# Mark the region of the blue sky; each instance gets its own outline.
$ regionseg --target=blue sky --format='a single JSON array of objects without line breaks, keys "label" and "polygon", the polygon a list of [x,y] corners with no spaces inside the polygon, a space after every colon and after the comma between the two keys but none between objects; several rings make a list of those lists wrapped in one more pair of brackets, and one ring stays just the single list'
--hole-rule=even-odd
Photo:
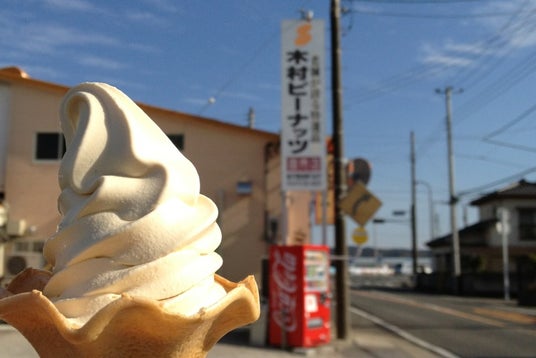
[{"label": "blue sky", "polygon": [[[365,158],[373,165],[369,189],[384,202],[377,217],[391,218],[393,210],[410,210],[410,131],[415,132],[417,179],[431,185],[438,220],[437,235],[450,231],[448,211],[448,175],[445,126],[445,98],[434,91],[449,86],[464,91],[452,97],[456,192],[465,193],[458,207],[459,225],[463,227],[462,213],[466,207],[469,225],[477,220],[477,212],[466,204],[477,195],[521,179],[536,180],[536,145],[534,140],[536,47],[536,1],[495,1],[478,0],[454,1],[354,1],[344,0],[341,4],[346,10],[342,20],[343,91],[345,156],[349,158]],[[245,126],[249,107],[256,109],[256,128],[276,132],[280,130],[280,21],[300,17],[300,10],[313,10],[315,18],[325,20],[329,32],[329,0],[227,0],[183,1],[161,0],[112,1],[67,0],[0,0],[0,67],[18,65],[35,78],[70,86],[85,81],[104,81],[117,86],[137,101]],[[373,229],[368,225],[370,236],[375,230],[378,246],[410,247],[409,223],[386,223]],[[421,246],[431,237],[426,185],[418,185],[418,240]],[[327,131],[331,131],[330,96],[327,97]],[[348,231],[356,226],[349,221]]]}]

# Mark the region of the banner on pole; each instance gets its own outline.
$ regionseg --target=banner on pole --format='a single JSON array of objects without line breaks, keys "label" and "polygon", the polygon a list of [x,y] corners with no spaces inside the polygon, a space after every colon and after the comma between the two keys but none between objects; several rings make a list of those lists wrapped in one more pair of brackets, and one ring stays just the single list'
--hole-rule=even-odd
[{"label": "banner on pole", "polygon": [[282,111],[281,142],[282,190],[324,190],[326,186],[326,156],[324,126],[325,118],[325,93],[324,24],[322,20],[283,20],[282,26],[281,76],[282,84],[282,100],[281,107]]}]

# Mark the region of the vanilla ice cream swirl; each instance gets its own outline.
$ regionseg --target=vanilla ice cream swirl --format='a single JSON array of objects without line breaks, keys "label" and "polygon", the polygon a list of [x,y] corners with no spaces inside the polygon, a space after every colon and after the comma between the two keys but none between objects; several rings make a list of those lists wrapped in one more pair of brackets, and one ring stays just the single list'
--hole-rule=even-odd
[{"label": "vanilla ice cream swirl", "polygon": [[118,89],[102,83],[84,83],[69,90],[62,103],[60,117],[67,148],[59,169],[59,183],[61,191],[58,202],[62,219],[55,234],[46,241],[43,254],[53,268],[53,275],[43,292],[66,317],[84,322],[104,306],[125,294],[162,301],[164,306],[186,315],[191,315],[212,304],[225,295],[223,288],[214,281],[214,274],[222,264],[222,259],[215,251],[221,241],[221,231],[216,223],[217,208],[211,200],[200,194],[199,176],[193,164],[185,158],[161,130],[137,105]]}]

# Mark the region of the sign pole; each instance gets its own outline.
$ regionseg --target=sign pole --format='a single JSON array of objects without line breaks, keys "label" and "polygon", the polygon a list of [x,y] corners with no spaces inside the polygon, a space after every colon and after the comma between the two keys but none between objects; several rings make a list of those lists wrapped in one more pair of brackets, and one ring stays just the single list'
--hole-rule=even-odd
[{"label": "sign pole", "polygon": [[282,212],[281,217],[281,240],[280,244],[283,245],[287,245],[289,244],[288,235],[288,215],[287,198],[287,194],[286,190],[282,190],[281,193]]},{"label": "sign pole", "polygon": [[325,188],[327,189],[322,190],[322,244],[324,245],[328,245],[327,238],[327,190],[329,189]]},{"label": "sign pole", "polygon": [[503,261],[503,280],[504,300],[510,300],[510,291],[509,268],[509,264],[508,241],[509,228],[508,219],[509,213],[505,207],[503,207],[500,212],[501,224],[502,251]]}]

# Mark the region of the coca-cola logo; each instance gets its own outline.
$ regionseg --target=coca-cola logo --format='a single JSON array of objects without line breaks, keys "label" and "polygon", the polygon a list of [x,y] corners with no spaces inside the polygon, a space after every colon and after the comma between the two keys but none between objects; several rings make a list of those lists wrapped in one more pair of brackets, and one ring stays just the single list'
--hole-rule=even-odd
[{"label": "coca-cola logo", "polygon": [[275,250],[271,270],[273,277],[273,281],[275,284],[273,288],[272,311],[272,318],[281,329],[288,332],[292,332],[296,330],[297,326],[297,296],[298,284],[297,280],[298,258],[290,252]]}]

